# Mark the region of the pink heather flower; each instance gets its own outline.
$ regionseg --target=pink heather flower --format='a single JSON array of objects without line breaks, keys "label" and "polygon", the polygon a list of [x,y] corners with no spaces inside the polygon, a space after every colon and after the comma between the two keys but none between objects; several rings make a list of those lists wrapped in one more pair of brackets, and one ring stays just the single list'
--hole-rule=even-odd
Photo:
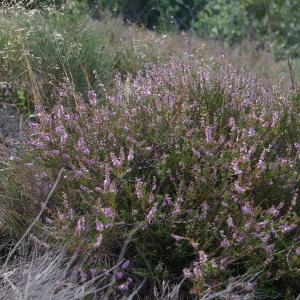
[{"label": "pink heather flower", "polygon": [[269,240],[271,236],[270,234],[266,234],[262,236],[261,239],[264,243],[267,243]]},{"label": "pink heather flower", "polygon": [[103,208],[102,211],[105,216],[106,217],[111,219],[114,218],[114,213],[112,209],[113,208],[108,207],[107,208]]},{"label": "pink heather flower", "polygon": [[61,97],[65,97],[66,95],[65,89],[64,91],[62,88],[59,92],[59,96]]},{"label": "pink heather flower", "polygon": [[235,120],[232,116],[229,120],[229,125],[231,129],[231,131],[235,131],[236,129],[236,125]]},{"label": "pink heather flower", "polygon": [[127,270],[128,269],[130,265],[130,262],[131,261],[127,260],[122,264],[121,268],[124,270]]},{"label": "pink heather flower", "polygon": [[117,280],[122,280],[124,278],[124,274],[121,272],[117,272],[115,277],[116,277]]},{"label": "pink heather flower", "polygon": [[256,285],[255,282],[246,282],[244,285],[245,290],[248,292],[253,291]]},{"label": "pink heather flower", "polygon": [[278,209],[273,206],[271,208],[267,210],[267,213],[272,216],[274,217],[278,217],[279,213],[280,213]]},{"label": "pink heather flower", "polygon": [[107,165],[105,169],[105,173],[104,188],[105,190],[109,189],[109,188],[111,184],[110,171],[110,169]]},{"label": "pink heather flower", "polygon": [[173,234],[170,235],[176,240],[176,242],[183,240],[184,238],[180,236]]},{"label": "pink heather flower", "polygon": [[128,161],[132,161],[134,158],[134,153],[132,148],[130,148],[129,151],[127,159]]},{"label": "pink heather flower", "polygon": [[138,179],[136,184],[135,185],[135,192],[138,199],[141,199],[143,195],[142,189],[143,185],[143,182],[139,179]]},{"label": "pink heather flower", "polygon": [[201,155],[200,152],[193,148],[192,149],[193,155],[198,159],[199,159]]},{"label": "pink heather flower", "polygon": [[58,213],[58,218],[61,223],[64,223],[65,219],[65,215],[63,213],[59,212]]},{"label": "pink heather flower", "polygon": [[93,193],[93,190],[90,189],[82,185],[80,185],[80,189],[85,192],[91,194],[89,193]]},{"label": "pink heather flower", "polygon": [[204,251],[200,250],[198,253],[198,255],[199,263],[202,264],[206,263],[208,261],[208,257],[206,253]]},{"label": "pink heather flower", "polygon": [[227,225],[231,228],[235,227],[234,226],[233,220],[231,216],[228,216],[227,221]]},{"label": "pink heather flower", "polygon": [[200,280],[202,277],[202,272],[200,268],[198,267],[194,267],[193,270],[193,274],[196,281]]},{"label": "pink heather flower", "polygon": [[294,145],[297,151],[300,152],[300,143],[295,143]]},{"label": "pink heather flower", "polygon": [[102,191],[101,187],[95,187],[95,191],[97,192],[101,192]]},{"label": "pink heather flower", "polygon": [[248,131],[248,136],[251,137],[255,136],[256,132],[254,128],[255,127],[250,127]]},{"label": "pink heather flower", "polygon": [[54,222],[51,218],[47,217],[46,218],[45,220],[47,224],[51,226],[52,224],[53,226]]},{"label": "pink heather flower", "polygon": [[156,181],[157,181],[156,177],[153,177],[153,179],[151,191],[154,192],[156,190],[157,186]]},{"label": "pink heather flower", "polygon": [[297,204],[298,194],[298,189],[293,195],[292,200],[290,204],[289,211],[292,211],[296,205]]},{"label": "pink heather flower", "polygon": [[119,160],[114,153],[110,153],[111,160],[114,167],[120,167],[122,166],[122,162],[120,158]]},{"label": "pink heather flower", "polygon": [[265,221],[262,221],[258,223],[257,223],[255,227],[257,232],[259,232],[268,226],[270,222],[267,220],[263,220]]},{"label": "pink heather flower", "polygon": [[67,194],[65,193],[63,193],[62,196],[64,200],[63,203],[65,209],[69,209],[70,207],[68,200]]},{"label": "pink heather flower", "polygon": [[253,223],[253,221],[251,220],[247,220],[244,226],[246,230],[247,228],[247,230],[250,229]]},{"label": "pink heather flower", "polygon": [[57,126],[55,129],[55,134],[59,136],[61,135],[64,130],[65,129],[61,126]]},{"label": "pink heather flower", "polygon": [[96,276],[97,270],[95,268],[91,268],[90,271],[91,276],[94,277]]},{"label": "pink heather flower", "polygon": [[71,208],[69,208],[68,212],[67,216],[68,214],[68,219],[71,220],[75,219],[74,218],[74,216],[73,209]]},{"label": "pink heather flower", "polygon": [[199,243],[193,242],[190,243],[193,249],[197,250],[199,246]]},{"label": "pink heather flower", "polygon": [[218,265],[215,259],[214,258],[210,260],[212,268],[216,269],[218,266]]},{"label": "pink heather flower", "polygon": [[79,150],[84,154],[88,155],[90,154],[90,150],[89,149],[85,143],[84,139],[81,137],[78,142],[77,145]]},{"label": "pink heather flower", "polygon": [[183,271],[184,277],[187,278],[192,278],[193,276],[192,272],[188,269],[186,268],[184,268]]},{"label": "pink heather flower", "polygon": [[94,92],[93,90],[89,92],[88,95],[89,101],[92,106],[96,106],[97,102],[97,96],[95,92],[95,90]]},{"label": "pink heather flower", "polygon": [[240,194],[245,193],[246,189],[240,186],[238,181],[236,181],[235,184],[235,191]]},{"label": "pink heather flower", "polygon": [[97,237],[96,242],[93,246],[94,249],[98,249],[101,245],[103,238],[102,234],[101,234]]},{"label": "pink heather flower", "polygon": [[263,158],[261,158],[258,163],[257,165],[258,166],[256,167],[262,171],[266,170],[266,166],[264,161]]},{"label": "pink heather flower", "polygon": [[237,243],[241,243],[243,241],[244,237],[238,232],[234,232],[232,235],[232,237]]},{"label": "pink heather flower", "polygon": [[75,170],[75,175],[76,179],[79,179],[83,177],[85,173],[84,171],[80,169],[81,170]]},{"label": "pink heather flower", "polygon": [[53,155],[51,156],[55,156],[59,155],[59,150],[52,150],[50,153]]},{"label": "pink heather flower", "polygon": [[296,228],[298,226],[294,224],[287,225],[289,224],[284,224],[279,226],[280,231],[284,234],[289,232]]},{"label": "pink heather flower", "polygon": [[81,283],[85,283],[87,280],[87,274],[85,272],[81,271],[80,272],[80,281]]},{"label": "pink heather flower", "polygon": [[153,194],[151,193],[149,196],[148,201],[150,204],[154,202],[155,198]]},{"label": "pink heather flower", "polygon": [[36,174],[35,176],[37,180],[39,180],[43,178],[47,178],[48,176],[49,175],[45,172],[43,171],[41,172]]},{"label": "pink heather flower", "polygon": [[48,250],[49,250],[50,247],[49,244],[45,243],[46,242],[41,242],[40,245],[41,249],[45,251]]},{"label": "pink heather flower", "polygon": [[207,202],[203,202],[201,205],[201,211],[202,209],[201,218],[204,219],[205,219],[208,213],[209,208],[209,204],[208,206]]},{"label": "pink heather flower", "polygon": [[35,165],[32,163],[25,163],[25,166],[30,169]]},{"label": "pink heather flower", "polygon": [[248,153],[251,155],[255,153],[257,148],[255,145],[253,147],[252,145],[249,149]]},{"label": "pink heather flower", "polygon": [[249,154],[243,154],[240,160],[242,163],[245,163],[250,161],[250,157]]},{"label": "pink heather flower", "polygon": [[228,259],[226,258],[222,258],[220,261],[220,270],[224,271],[227,267],[228,265]]},{"label": "pink heather flower", "polygon": [[97,220],[96,223],[96,231],[98,232],[102,232],[104,230],[104,226],[103,223]]},{"label": "pink heather flower", "polygon": [[218,142],[220,146],[221,145],[224,144],[225,140],[225,137],[222,135],[221,135]]},{"label": "pink heather flower", "polygon": [[246,215],[251,215],[253,213],[253,209],[249,202],[246,202],[242,207],[241,209],[243,214]]},{"label": "pink heather flower", "polygon": [[238,163],[239,162],[233,162],[232,164],[232,168],[234,172],[235,175],[238,175],[243,174],[243,171],[239,168]]},{"label": "pink heather flower", "polygon": [[56,116],[58,120],[64,120],[65,118],[65,114],[64,107],[62,105],[58,105],[54,108],[55,116]]},{"label": "pink heather flower", "polygon": [[65,153],[62,155],[62,159],[66,161],[70,159],[70,156],[67,154]]},{"label": "pink heather flower", "polygon": [[274,112],[272,116],[272,122],[271,127],[273,128],[277,125],[279,118],[279,113],[278,112]]},{"label": "pink heather flower", "polygon": [[265,244],[264,249],[268,254],[268,255],[272,256],[272,253],[275,247],[275,245],[273,244],[268,244],[270,245],[266,245]]},{"label": "pink heather flower", "polygon": [[173,209],[172,215],[175,216],[181,213],[181,207],[180,203],[176,202],[174,206],[174,211]]},{"label": "pink heather flower", "polygon": [[150,225],[151,222],[154,218],[157,212],[158,204],[159,203],[155,203],[151,209],[146,217],[147,220]]},{"label": "pink heather flower", "polygon": [[62,134],[61,133],[60,142],[61,145],[65,145],[67,141],[68,135],[66,131],[64,130]]},{"label": "pink heather flower", "polygon": [[112,181],[110,185],[110,188],[109,189],[110,193],[116,193],[117,191],[117,187],[115,181]]},{"label": "pink heather flower", "polygon": [[80,235],[86,230],[85,217],[83,216],[79,218],[75,229],[75,233],[76,235]]},{"label": "pink heather flower", "polygon": [[166,195],[165,196],[165,200],[167,205],[173,205],[172,199],[168,194]]},{"label": "pink heather flower", "polygon": [[45,251],[49,249],[49,245],[35,236],[33,235],[31,235],[31,236],[36,243],[41,249]]},{"label": "pink heather flower", "polygon": [[300,256],[300,247],[298,248],[296,248],[295,251],[296,255]]},{"label": "pink heather flower", "polygon": [[213,142],[213,138],[214,128],[212,126],[208,126],[205,128],[206,142],[209,143]]},{"label": "pink heather flower", "polygon": [[132,278],[129,277],[126,282],[120,285],[119,288],[120,291],[124,292],[128,291],[130,285],[133,281]]},{"label": "pink heather flower", "polygon": [[120,291],[125,292],[129,289],[129,285],[126,283],[122,283],[124,284],[121,284],[118,288]]},{"label": "pink heather flower", "polygon": [[228,239],[226,238],[224,238],[221,243],[221,247],[226,248],[228,248],[230,245],[230,243]]}]

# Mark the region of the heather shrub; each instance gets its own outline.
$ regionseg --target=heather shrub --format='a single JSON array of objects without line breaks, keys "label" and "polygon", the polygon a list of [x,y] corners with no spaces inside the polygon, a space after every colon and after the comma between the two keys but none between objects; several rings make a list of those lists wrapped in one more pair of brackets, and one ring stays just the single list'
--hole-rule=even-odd
[{"label": "heather shrub", "polygon": [[[90,90],[85,101],[83,96],[70,87],[62,84],[59,103],[75,103],[71,106],[56,105],[51,113],[47,113],[41,106],[37,107],[38,122],[30,124],[30,139],[19,150],[18,155],[5,175],[9,180],[1,184],[5,194],[11,185],[15,186],[8,199],[17,199],[20,195],[26,199],[26,203],[38,204],[45,199],[59,171],[63,168],[64,175],[35,233],[41,240],[46,234],[48,244],[68,241],[70,251],[77,249],[83,253],[90,253],[95,268],[103,267],[103,260],[117,262],[123,243],[131,236],[125,255],[126,260],[120,269],[115,284],[123,294],[145,279],[150,288],[163,279],[176,284],[184,279],[182,292],[204,297],[208,291],[217,292],[224,289],[229,279],[249,273],[258,275],[234,287],[245,289],[251,298],[262,290],[267,294],[270,287],[281,295],[296,295],[299,285],[299,173],[299,138],[300,125],[297,116],[300,109],[299,95],[286,91],[278,85],[267,85],[242,70],[238,72],[229,66],[215,64],[213,68],[201,66],[192,59],[184,62],[174,60],[166,65],[150,66],[134,78],[116,76],[113,92]],[[9,213],[14,202],[2,197],[8,224],[13,224],[17,217]]]}]

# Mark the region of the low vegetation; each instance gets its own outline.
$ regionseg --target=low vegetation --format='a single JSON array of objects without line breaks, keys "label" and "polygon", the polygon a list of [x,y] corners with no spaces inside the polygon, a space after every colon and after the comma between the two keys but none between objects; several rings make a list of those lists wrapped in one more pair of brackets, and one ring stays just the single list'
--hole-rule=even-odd
[{"label": "low vegetation", "polygon": [[[1,296],[11,299],[172,299],[297,299],[300,287],[299,193],[300,139],[300,94],[296,84],[291,88],[288,66],[275,62],[270,52],[251,50],[247,42],[232,50],[215,41],[200,41],[194,35],[185,33],[155,33],[107,16],[98,21],[78,13],[77,9],[43,11],[37,10],[26,11],[13,8],[1,12],[0,25],[2,101],[14,103],[27,116],[23,139],[15,143],[12,149],[1,148],[0,191],[0,239],[9,242],[3,249],[3,266],[0,271]],[[27,255],[22,252],[23,247],[29,250]]]}]

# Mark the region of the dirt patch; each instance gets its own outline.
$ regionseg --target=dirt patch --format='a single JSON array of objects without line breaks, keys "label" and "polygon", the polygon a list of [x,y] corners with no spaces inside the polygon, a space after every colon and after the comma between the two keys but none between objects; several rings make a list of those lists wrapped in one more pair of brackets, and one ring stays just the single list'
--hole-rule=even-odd
[{"label": "dirt patch", "polygon": [[5,103],[0,103],[0,139],[7,138],[19,139],[20,137],[20,116],[17,109],[11,104]]}]

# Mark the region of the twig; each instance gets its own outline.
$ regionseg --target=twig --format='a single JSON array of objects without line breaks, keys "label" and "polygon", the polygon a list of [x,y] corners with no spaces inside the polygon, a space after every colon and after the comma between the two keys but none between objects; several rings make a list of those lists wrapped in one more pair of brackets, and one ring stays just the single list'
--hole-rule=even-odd
[{"label": "twig", "polygon": [[292,59],[289,55],[288,57],[288,64],[289,72],[291,80],[292,88],[293,92],[295,90],[295,86],[293,73],[292,64]]},{"label": "twig", "polygon": [[131,300],[134,299],[134,298],[138,293],[140,290],[144,285],[146,281],[146,280],[145,278],[142,282],[133,292],[128,298],[127,300]]}]

